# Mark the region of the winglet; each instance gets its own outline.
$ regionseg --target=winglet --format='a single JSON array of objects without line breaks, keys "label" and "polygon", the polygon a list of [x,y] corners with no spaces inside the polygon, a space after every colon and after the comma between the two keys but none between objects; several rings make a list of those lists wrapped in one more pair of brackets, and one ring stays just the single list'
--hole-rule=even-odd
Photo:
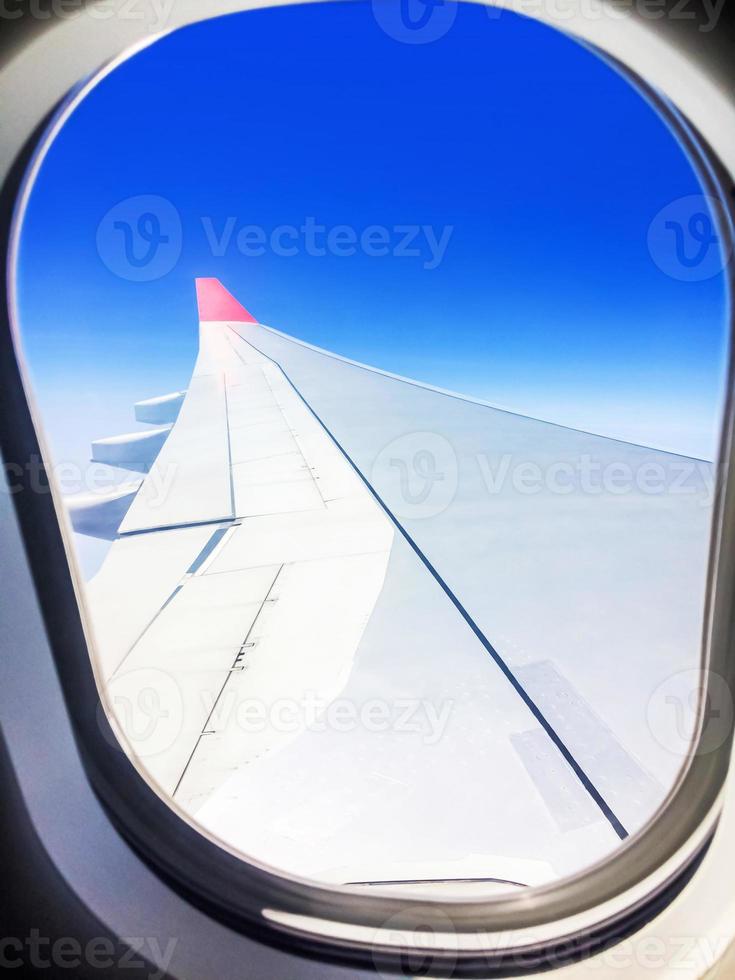
[{"label": "winglet", "polygon": [[216,278],[197,278],[196,283],[199,318],[201,322],[257,322],[253,316],[233,297]]}]

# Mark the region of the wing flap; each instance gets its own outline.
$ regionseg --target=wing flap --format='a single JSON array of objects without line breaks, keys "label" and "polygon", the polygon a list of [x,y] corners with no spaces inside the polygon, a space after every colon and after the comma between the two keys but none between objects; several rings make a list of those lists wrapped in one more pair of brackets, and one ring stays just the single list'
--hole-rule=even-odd
[{"label": "wing flap", "polygon": [[233,504],[230,471],[230,455],[224,373],[197,375],[193,378],[178,418],[165,444],[120,527],[121,535],[162,528],[217,521],[233,517]]},{"label": "wing flap", "polygon": [[105,682],[111,677],[135,643],[180,585],[192,565],[211,539],[215,529],[208,526],[195,526],[173,530],[155,532],[155,537],[148,535],[136,535],[120,538],[114,542],[100,571],[87,586],[88,606],[94,633],[95,659]]}]

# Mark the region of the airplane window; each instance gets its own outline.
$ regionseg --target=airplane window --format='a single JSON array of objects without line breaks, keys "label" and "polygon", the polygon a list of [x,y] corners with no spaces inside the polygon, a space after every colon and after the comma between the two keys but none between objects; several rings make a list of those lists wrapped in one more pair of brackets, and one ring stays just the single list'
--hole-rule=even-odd
[{"label": "airplane window", "polygon": [[[728,687],[702,670],[704,614],[727,348],[727,248],[715,190],[680,137],[674,116],[593,50],[531,19],[469,4],[426,7],[431,17],[360,1],[264,10],[204,22],[160,38],[107,73],[78,99],[40,158],[21,223],[16,286],[23,347],[79,574],[95,675],[121,745],[147,780],[193,824],[251,862],[312,881],[442,897],[491,895],[556,882],[610,856],[662,808],[693,753],[716,750],[727,736],[734,711]],[[705,689],[713,718],[705,744],[694,741]]]}]

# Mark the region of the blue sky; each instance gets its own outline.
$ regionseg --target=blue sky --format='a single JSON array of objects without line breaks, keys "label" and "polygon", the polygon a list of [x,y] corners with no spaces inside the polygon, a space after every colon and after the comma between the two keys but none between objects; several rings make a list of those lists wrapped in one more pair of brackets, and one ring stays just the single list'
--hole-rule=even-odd
[{"label": "blue sky", "polygon": [[[266,10],[224,18],[177,32],[135,56],[105,79],[74,113],[48,154],[33,192],[22,235],[18,292],[24,343],[56,457],[83,461],[91,439],[134,429],[132,402],[186,386],[197,351],[194,276],[218,276],[263,323],[350,357],[534,415],[710,459],[715,447],[723,359],[725,297],[720,275],[696,283],[669,276],[653,261],[647,245],[649,226],[664,206],[701,192],[696,175],[666,125],[628,83],[592,53],[542,25],[507,13],[493,19],[478,5],[461,6],[449,32],[429,44],[403,44],[380,28],[368,3],[354,2]],[[144,194],[168,199],[181,217],[182,255],[170,273],[149,282],[132,282],[106,265],[98,248],[98,228],[117,202]],[[400,225],[451,232],[442,260],[432,269],[422,231],[419,256],[338,254],[242,255],[235,236],[243,226],[301,226],[309,217],[328,228],[383,226],[395,245]],[[229,219],[235,233],[223,254],[214,254],[210,238],[223,234]]]}]

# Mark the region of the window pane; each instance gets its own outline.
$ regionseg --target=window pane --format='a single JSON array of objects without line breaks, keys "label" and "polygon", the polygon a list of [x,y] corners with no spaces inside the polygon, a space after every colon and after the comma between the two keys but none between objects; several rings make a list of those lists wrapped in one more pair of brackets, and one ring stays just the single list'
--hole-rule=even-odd
[{"label": "window pane", "polygon": [[[67,502],[95,640],[92,654],[113,720],[142,772],[198,824],[250,859],[320,881],[417,888],[433,895],[485,893],[554,881],[606,857],[649,820],[673,786],[689,751],[700,689],[703,611],[724,376],[726,291],[716,203],[668,123],[628,80],[585,47],[531,20],[470,5],[429,8],[424,19],[359,2],[266,10],[206,22],[161,39],[111,72],[77,105],[43,159],[22,225],[18,281],[23,340],[59,484]],[[725,686],[714,692],[726,736],[733,709]]]}]

